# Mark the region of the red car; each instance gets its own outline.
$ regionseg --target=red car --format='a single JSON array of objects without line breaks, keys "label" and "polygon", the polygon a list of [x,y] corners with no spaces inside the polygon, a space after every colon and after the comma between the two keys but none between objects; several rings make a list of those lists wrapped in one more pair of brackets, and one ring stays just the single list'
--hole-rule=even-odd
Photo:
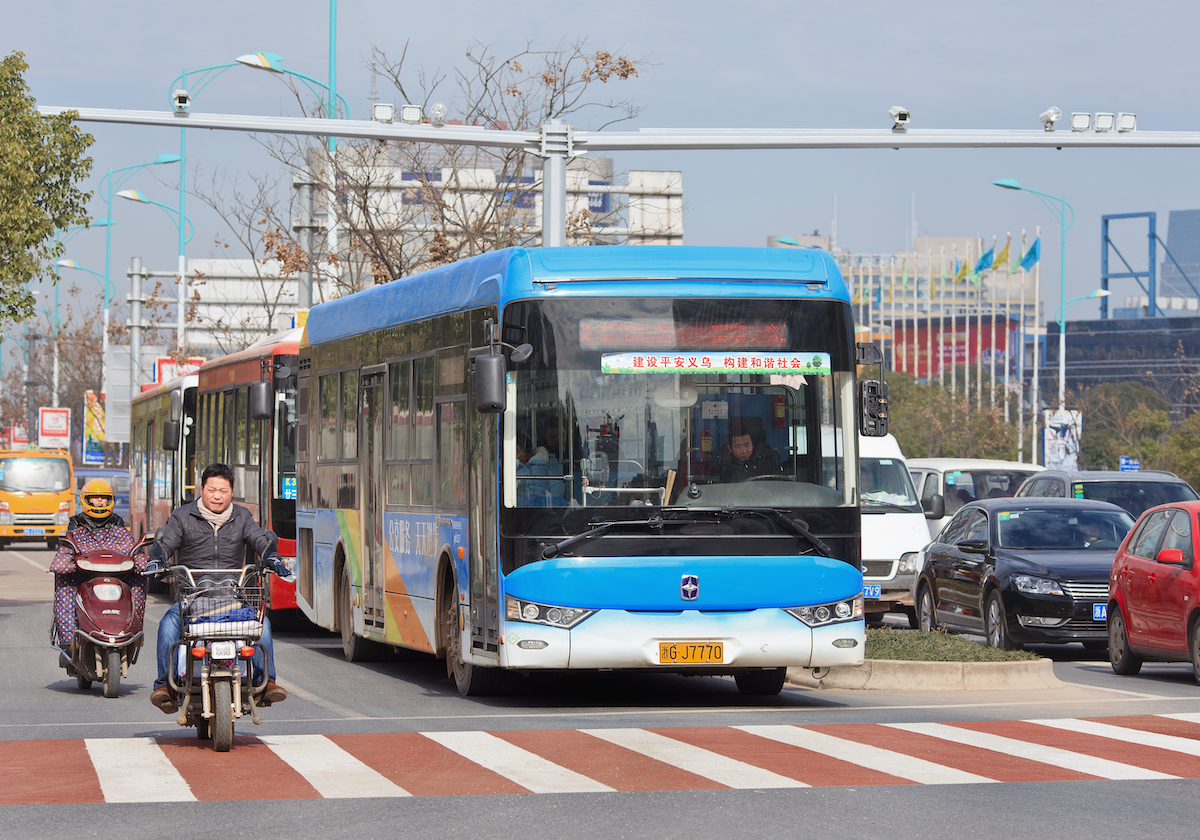
[{"label": "red car", "polygon": [[1107,616],[1110,662],[1116,674],[1129,675],[1138,673],[1144,660],[1190,661],[1200,682],[1200,569],[1196,569],[1197,514],[1200,510],[1200,501],[1186,501],[1162,505],[1146,510],[1122,543],[1112,566]]}]

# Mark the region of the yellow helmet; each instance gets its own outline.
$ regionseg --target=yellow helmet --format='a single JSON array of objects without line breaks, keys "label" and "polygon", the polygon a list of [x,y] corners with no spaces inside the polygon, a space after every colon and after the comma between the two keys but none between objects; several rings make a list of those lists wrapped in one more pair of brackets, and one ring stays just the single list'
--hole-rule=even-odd
[{"label": "yellow helmet", "polygon": [[[80,490],[80,498],[82,507],[85,514],[92,519],[101,520],[111,515],[114,509],[115,499],[113,488],[107,480],[96,478],[87,481]],[[93,501],[98,498],[102,498],[103,502],[99,505]]]}]

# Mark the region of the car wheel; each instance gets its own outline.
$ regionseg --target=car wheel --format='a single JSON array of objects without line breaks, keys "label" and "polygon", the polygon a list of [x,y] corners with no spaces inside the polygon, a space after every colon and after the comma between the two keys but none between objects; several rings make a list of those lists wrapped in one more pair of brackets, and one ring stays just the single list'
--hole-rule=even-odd
[{"label": "car wheel", "polygon": [[1000,591],[994,589],[988,596],[985,609],[985,630],[988,646],[1002,650],[1014,650],[1021,646],[1012,641],[1009,635],[1006,613]]},{"label": "car wheel", "polygon": [[1191,659],[1193,667],[1195,679],[1200,683],[1200,621],[1194,623],[1191,633],[1190,645]]},{"label": "car wheel", "polygon": [[918,629],[923,632],[932,632],[938,629],[938,624],[931,589],[927,585],[921,587],[918,597],[917,609]]},{"label": "car wheel", "polygon": [[[1119,675],[1134,675],[1139,672],[1143,662],[1142,658],[1133,653],[1130,648],[1122,614],[1119,607],[1115,602],[1108,606],[1109,659],[1114,672]],[[1193,637],[1192,652],[1193,664],[1195,669],[1196,655],[1195,641]]]}]

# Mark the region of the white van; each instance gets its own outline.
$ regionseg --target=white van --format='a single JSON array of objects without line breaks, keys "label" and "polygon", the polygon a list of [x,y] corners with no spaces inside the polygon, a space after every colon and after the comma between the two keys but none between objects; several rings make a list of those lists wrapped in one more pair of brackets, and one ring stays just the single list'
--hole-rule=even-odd
[{"label": "white van", "polygon": [[931,458],[909,460],[908,467],[923,507],[929,517],[929,536],[934,538],[964,504],[977,499],[1014,496],[1026,478],[1045,468],[1034,464],[987,459]]},{"label": "white van", "polygon": [[909,615],[910,623],[915,627],[915,614],[911,590],[920,551],[930,542],[929,528],[900,448],[893,435],[882,437],[859,437],[860,473],[860,495],[862,518],[862,546],[865,610],[869,621],[878,621],[886,611],[903,611]]}]

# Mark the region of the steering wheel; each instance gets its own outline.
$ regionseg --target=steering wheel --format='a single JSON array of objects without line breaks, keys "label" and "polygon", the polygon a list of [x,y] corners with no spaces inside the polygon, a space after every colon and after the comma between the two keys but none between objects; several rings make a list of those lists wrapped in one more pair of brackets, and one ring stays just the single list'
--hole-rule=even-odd
[{"label": "steering wheel", "polygon": [[794,476],[789,476],[781,474],[771,474],[773,475],[752,476],[744,480],[748,482],[757,481],[790,481],[795,482],[796,480]]}]

